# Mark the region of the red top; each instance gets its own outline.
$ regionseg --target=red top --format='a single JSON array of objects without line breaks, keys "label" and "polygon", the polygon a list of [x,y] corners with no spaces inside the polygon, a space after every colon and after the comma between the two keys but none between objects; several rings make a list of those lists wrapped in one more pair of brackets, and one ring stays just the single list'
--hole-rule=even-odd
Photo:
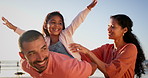
[{"label": "red top", "polygon": [[[137,55],[137,49],[135,45],[130,43],[128,43],[118,50],[113,52],[113,46],[115,45],[111,44],[107,44],[100,47],[96,49],[92,50],[92,51],[96,56],[98,58],[102,61],[108,65],[104,66],[106,67],[107,75],[108,73],[109,78],[134,78],[134,74],[135,74],[134,72],[136,59]],[[88,58],[89,57],[83,54],[81,54],[82,58],[82,60],[86,60],[86,61],[90,62],[90,59]]]},{"label": "red top", "polygon": [[92,69],[91,65],[88,62],[84,61],[79,61],[76,59],[70,58],[69,56],[58,53],[52,52],[48,53],[50,54],[49,56],[48,65],[47,69],[42,72],[43,73],[38,73],[35,69],[31,67],[27,61],[23,59],[21,61],[21,65],[22,69],[28,73],[34,78],[87,78],[91,75]]}]

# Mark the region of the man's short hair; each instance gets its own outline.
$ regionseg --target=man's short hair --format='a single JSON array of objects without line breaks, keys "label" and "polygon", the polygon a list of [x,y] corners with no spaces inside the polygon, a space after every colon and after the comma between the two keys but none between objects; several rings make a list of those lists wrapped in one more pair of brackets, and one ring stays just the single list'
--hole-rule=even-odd
[{"label": "man's short hair", "polygon": [[23,47],[23,44],[22,46],[23,42],[31,42],[37,40],[40,36],[44,38],[42,34],[39,32],[35,30],[29,30],[25,32],[19,37],[19,41],[18,42],[20,50],[22,51]]}]

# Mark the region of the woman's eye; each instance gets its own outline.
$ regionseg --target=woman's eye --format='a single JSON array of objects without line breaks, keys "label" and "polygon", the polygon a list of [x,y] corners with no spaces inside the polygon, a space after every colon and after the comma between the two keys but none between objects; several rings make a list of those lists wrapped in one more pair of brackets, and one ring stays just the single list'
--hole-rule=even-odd
[{"label": "woman's eye", "polygon": [[111,28],[115,28],[114,25],[111,25]]}]

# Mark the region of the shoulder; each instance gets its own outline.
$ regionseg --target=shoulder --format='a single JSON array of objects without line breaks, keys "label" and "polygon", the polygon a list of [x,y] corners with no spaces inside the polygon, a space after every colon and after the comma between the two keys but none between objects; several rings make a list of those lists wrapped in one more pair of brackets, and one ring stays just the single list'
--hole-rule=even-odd
[{"label": "shoulder", "polygon": [[129,43],[125,45],[128,47],[133,47],[134,48],[135,47],[136,49],[136,45],[132,43]]},{"label": "shoulder", "polygon": [[64,66],[64,63],[69,62],[69,64],[71,59],[73,59],[67,55],[61,54],[62,53],[51,52],[50,50],[50,55],[52,56],[50,56],[55,64],[57,65],[61,65]]},{"label": "shoulder", "polygon": [[62,63],[62,67],[65,66],[68,68],[78,67],[81,66],[79,67],[84,66],[86,65],[91,66],[88,62],[84,61],[80,61],[75,58],[72,58],[66,55],[58,53],[51,52],[52,58],[53,58],[55,62],[59,63],[61,65]]},{"label": "shoulder", "polygon": [[130,43],[126,44],[123,48],[126,50],[133,50],[133,51],[137,50],[137,49],[136,45],[132,44],[133,43]]},{"label": "shoulder", "polygon": [[125,46],[123,46],[121,50],[123,53],[124,54],[128,56],[136,56],[138,51],[137,52],[137,47],[133,44],[131,43],[126,44]]},{"label": "shoulder", "polygon": [[20,60],[20,65],[23,70],[29,73],[30,67],[29,62],[28,64],[27,60],[23,59]]},{"label": "shoulder", "polygon": [[[79,61],[76,59],[74,59],[69,62],[71,63],[68,63],[67,69],[69,69],[69,74],[70,72],[69,77],[74,76],[74,78],[79,78],[77,77],[82,78],[86,78],[90,76],[92,71],[92,67],[91,64],[85,61]],[[65,64],[66,64],[66,63],[65,62]],[[81,73],[81,74],[80,75],[80,73]]]},{"label": "shoulder", "polygon": [[84,78],[84,76],[88,76],[87,77],[91,74],[92,68],[90,64],[88,62],[84,61],[80,61],[75,58],[72,58],[66,55],[61,54],[57,53],[53,53],[55,52],[51,53],[54,63],[56,63],[57,66],[61,68],[59,69],[62,69],[65,73],[69,73],[68,76],[71,77],[76,78],[81,77],[79,78]]}]

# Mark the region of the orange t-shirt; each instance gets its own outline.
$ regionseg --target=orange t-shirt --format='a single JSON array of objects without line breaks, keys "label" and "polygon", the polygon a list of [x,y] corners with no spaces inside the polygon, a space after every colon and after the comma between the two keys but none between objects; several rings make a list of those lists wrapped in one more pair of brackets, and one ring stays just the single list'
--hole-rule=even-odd
[{"label": "orange t-shirt", "polygon": [[92,69],[91,65],[88,62],[84,61],[79,61],[76,59],[70,58],[69,56],[58,53],[52,52],[49,53],[48,65],[47,69],[42,72],[43,73],[38,73],[36,70],[31,67],[27,61],[22,59],[21,61],[21,65],[22,69],[28,73],[34,78],[87,78],[91,75]]},{"label": "orange t-shirt", "polygon": [[[109,78],[134,78],[134,74],[135,74],[134,72],[136,59],[137,55],[137,49],[135,45],[130,43],[128,43],[118,50],[114,52],[113,51],[113,44],[106,44],[96,49],[92,50],[92,51],[96,56],[98,58],[102,61],[108,65],[104,66],[106,67],[107,75],[108,73]],[[83,54],[81,54],[82,60],[86,60],[86,61],[90,62],[90,59],[88,58],[89,57]]]}]

